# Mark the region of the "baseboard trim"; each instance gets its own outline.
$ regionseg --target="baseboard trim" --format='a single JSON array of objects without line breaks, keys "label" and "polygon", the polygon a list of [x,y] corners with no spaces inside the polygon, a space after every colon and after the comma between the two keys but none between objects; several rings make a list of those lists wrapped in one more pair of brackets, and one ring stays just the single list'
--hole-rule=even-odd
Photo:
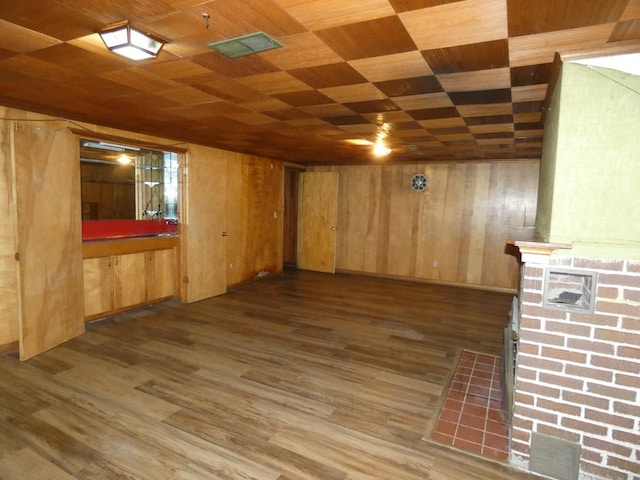
[{"label": "baseboard trim", "polygon": [[494,292],[512,294],[516,294],[518,289],[512,288],[496,287],[490,286],[438,280],[404,276],[378,273],[357,271],[345,269],[336,269],[335,273],[343,274],[364,276],[371,277],[419,283],[448,286]]},{"label": "baseboard trim", "polygon": [[0,354],[2,354],[13,351],[17,351],[19,348],[19,342],[17,341],[13,341],[15,342],[10,342],[5,344],[1,344],[0,347]]}]

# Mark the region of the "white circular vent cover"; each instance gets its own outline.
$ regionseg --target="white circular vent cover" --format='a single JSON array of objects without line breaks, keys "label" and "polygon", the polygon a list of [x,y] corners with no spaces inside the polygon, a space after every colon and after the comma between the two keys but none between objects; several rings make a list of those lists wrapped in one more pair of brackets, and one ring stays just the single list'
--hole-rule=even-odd
[{"label": "white circular vent cover", "polygon": [[428,181],[427,177],[423,174],[415,174],[411,179],[411,187],[414,191],[418,192],[422,192],[426,189],[428,185]]}]

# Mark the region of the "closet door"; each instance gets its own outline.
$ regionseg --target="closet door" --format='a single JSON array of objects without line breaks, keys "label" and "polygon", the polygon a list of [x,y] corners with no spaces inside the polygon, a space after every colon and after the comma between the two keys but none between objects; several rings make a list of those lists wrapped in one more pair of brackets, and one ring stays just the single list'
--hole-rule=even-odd
[{"label": "closet door", "polygon": [[181,300],[189,303],[226,293],[226,220],[227,198],[226,194],[227,160],[225,156],[230,154],[214,149],[196,146],[191,146],[183,170],[181,189],[183,208],[180,216],[181,254]]},{"label": "closet door", "polygon": [[338,172],[305,172],[300,175],[300,203],[298,243],[298,268],[305,270],[311,270],[329,273],[335,273],[337,210],[338,184]]},{"label": "closet door", "polygon": [[18,253],[19,257],[20,323],[19,338],[20,358],[24,360],[84,333],[83,277],[80,196],[80,168],[77,138],[63,126],[43,128],[36,123],[16,122],[14,132],[13,163],[15,167]]}]

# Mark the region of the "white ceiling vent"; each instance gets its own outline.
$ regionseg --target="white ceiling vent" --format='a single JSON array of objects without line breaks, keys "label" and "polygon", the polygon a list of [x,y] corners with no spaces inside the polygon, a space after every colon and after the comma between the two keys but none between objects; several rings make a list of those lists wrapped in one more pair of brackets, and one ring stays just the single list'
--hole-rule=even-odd
[{"label": "white ceiling vent", "polygon": [[235,58],[273,49],[282,48],[282,44],[266,34],[262,32],[256,32],[256,33],[215,42],[209,43],[209,47],[231,58]]}]

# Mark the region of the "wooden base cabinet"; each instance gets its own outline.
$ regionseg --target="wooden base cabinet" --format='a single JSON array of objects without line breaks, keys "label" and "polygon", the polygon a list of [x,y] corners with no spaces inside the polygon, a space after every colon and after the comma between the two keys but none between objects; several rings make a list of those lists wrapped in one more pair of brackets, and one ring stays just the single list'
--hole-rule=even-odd
[{"label": "wooden base cabinet", "polygon": [[85,319],[91,320],[101,315],[113,313],[149,303],[173,297],[176,291],[175,254],[173,249],[167,249],[142,252],[112,255],[105,257],[87,258],[83,260],[85,312]]}]

